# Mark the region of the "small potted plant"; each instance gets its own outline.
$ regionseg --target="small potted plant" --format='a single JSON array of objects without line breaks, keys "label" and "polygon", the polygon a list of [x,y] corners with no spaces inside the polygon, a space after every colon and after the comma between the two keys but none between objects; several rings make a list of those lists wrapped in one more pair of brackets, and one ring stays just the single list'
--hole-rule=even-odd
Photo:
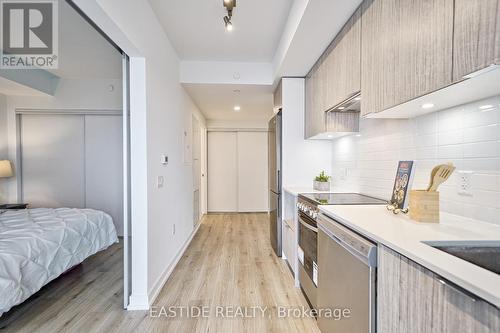
[{"label": "small potted plant", "polygon": [[329,191],[330,189],[330,181],[331,177],[327,175],[326,174],[324,171],[320,171],[322,172],[315,178],[313,186],[314,190],[323,191]]}]

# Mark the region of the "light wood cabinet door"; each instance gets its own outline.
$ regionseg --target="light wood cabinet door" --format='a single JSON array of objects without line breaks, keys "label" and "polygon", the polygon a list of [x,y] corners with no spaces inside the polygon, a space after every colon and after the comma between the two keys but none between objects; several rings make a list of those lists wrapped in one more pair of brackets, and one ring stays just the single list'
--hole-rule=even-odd
[{"label": "light wood cabinet door", "polygon": [[346,100],[347,98],[360,91],[361,87],[361,6],[348,21],[333,41],[326,52],[325,65],[327,74],[326,85],[326,100],[325,111]]},{"label": "light wood cabinet door", "polygon": [[464,76],[484,68],[496,62],[498,57],[499,45],[500,39],[500,25],[497,21],[500,11],[500,0],[455,0],[454,46],[453,63],[453,77],[454,81],[458,81],[462,80]]},{"label": "light wood cabinet door", "polygon": [[327,130],[326,125],[326,111],[345,100],[354,94],[360,91],[361,87],[361,6],[348,21],[313,67],[306,78],[306,104],[305,137],[310,138]]},{"label": "light wood cabinet door", "polygon": [[496,31],[495,44],[495,62],[496,64],[500,64],[500,0],[497,6],[496,25],[497,29]]},{"label": "light wood cabinet door", "polygon": [[323,81],[324,81],[326,77],[322,66],[322,58],[321,58],[310,71],[305,80],[305,97],[306,101],[305,110],[305,138],[307,139],[312,137],[325,131],[325,123],[326,121],[324,109],[325,102],[324,97],[324,92],[322,88],[324,85]]},{"label": "light wood cabinet door", "polygon": [[441,278],[431,271],[384,246],[379,246],[378,256],[377,317],[378,332],[390,333],[413,332],[452,333],[491,333],[500,331],[500,310],[486,302],[471,295]]},{"label": "light wood cabinet door", "polygon": [[378,112],[397,105],[447,86],[452,82],[453,12],[454,0],[364,0],[362,7],[361,87],[362,95],[362,115]]}]

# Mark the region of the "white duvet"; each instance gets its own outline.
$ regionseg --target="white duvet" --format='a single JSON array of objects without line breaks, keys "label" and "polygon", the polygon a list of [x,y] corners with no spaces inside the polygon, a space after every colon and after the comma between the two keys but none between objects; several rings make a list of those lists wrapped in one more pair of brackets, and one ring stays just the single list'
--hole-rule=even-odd
[{"label": "white duvet", "polygon": [[88,257],[118,241],[115,228],[111,217],[106,213],[90,209],[79,209],[61,208],[55,209],[39,208],[16,211],[6,211],[0,212],[0,316],[13,306],[21,303],[68,269],[80,263]]}]

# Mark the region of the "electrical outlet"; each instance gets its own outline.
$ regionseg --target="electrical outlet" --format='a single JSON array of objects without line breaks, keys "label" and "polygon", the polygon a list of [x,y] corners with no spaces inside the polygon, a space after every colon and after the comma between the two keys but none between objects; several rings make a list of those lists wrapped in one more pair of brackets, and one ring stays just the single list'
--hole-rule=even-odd
[{"label": "electrical outlet", "polygon": [[461,195],[466,195],[471,196],[472,194],[472,185],[473,172],[469,171],[459,171],[458,174],[459,191],[457,192]]}]

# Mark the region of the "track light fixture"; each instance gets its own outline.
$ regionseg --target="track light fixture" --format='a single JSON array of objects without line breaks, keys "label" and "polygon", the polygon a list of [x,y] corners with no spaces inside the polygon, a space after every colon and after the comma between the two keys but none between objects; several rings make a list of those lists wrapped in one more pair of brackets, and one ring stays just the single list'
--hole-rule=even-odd
[{"label": "track light fixture", "polygon": [[231,20],[233,12],[234,7],[236,7],[236,0],[223,0],[223,5],[226,9],[227,11],[227,15],[223,17],[224,24],[227,31],[232,31],[233,27]]}]

